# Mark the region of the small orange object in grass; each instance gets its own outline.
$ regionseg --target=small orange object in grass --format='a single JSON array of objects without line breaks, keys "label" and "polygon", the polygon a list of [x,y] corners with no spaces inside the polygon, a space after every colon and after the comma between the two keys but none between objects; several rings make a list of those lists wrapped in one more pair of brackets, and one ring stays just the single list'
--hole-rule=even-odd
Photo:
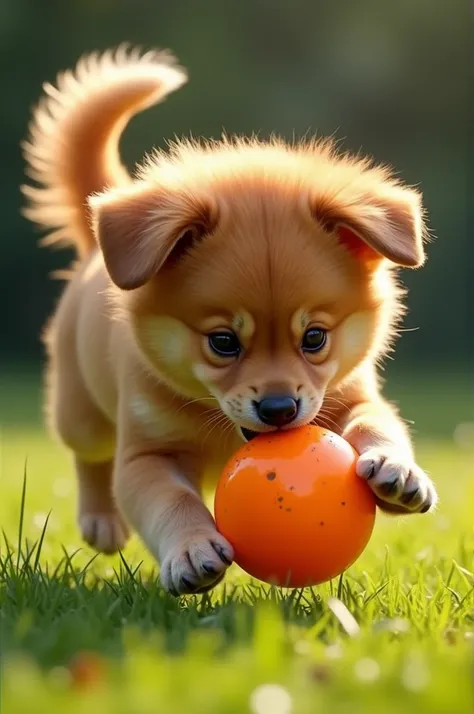
[{"label": "small orange object in grass", "polygon": [[286,587],[301,587],[315,585],[339,575],[357,559],[369,541],[374,527],[376,506],[375,499],[368,486],[355,472],[357,453],[342,437],[314,425],[285,431],[258,435],[238,450],[227,465],[218,484],[215,497],[215,516],[218,530],[234,546],[235,562],[251,575],[266,582]]},{"label": "small orange object in grass", "polygon": [[103,683],[105,676],[105,669],[103,659],[97,654],[93,652],[79,652],[72,660],[69,666],[69,670],[71,677],[73,686],[78,689],[88,689]]}]

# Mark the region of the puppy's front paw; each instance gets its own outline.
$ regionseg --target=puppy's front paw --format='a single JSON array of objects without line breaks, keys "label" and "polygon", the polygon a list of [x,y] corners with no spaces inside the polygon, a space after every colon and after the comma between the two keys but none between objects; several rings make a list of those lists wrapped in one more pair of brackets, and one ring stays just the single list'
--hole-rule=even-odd
[{"label": "puppy's front paw", "polygon": [[79,517],[79,525],[83,539],[91,546],[100,551],[107,554],[113,554],[125,546],[128,536],[128,530],[118,512],[111,512],[89,512],[81,513]]},{"label": "puppy's front paw", "polygon": [[430,478],[409,458],[403,456],[397,450],[384,447],[374,447],[361,455],[357,461],[356,470],[357,474],[366,481],[376,495],[378,504],[384,510],[402,513],[425,513],[434,507],[437,501],[437,496],[435,488]]},{"label": "puppy's front paw", "polygon": [[203,533],[185,534],[178,536],[169,549],[162,562],[160,575],[162,584],[167,591],[173,595],[203,593],[211,589],[224,577],[225,571],[232,562],[233,558],[233,550],[229,543],[215,530],[210,530]]}]

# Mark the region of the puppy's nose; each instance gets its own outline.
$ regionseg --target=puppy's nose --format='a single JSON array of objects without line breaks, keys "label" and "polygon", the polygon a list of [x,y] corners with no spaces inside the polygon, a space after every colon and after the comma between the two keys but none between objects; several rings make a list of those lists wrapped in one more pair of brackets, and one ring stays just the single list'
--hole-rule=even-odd
[{"label": "puppy's nose", "polygon": [[258,415],[262,422],[268,425],[280,427],[284,426],[290,423],[296,418],[298,411],[298,402],[290,396],[269,396],[255,403]]}]

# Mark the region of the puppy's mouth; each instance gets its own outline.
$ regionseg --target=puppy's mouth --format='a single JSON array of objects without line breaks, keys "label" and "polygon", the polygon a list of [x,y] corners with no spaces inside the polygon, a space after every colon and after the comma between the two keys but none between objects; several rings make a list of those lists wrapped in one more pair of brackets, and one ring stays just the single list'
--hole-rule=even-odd
[{"label": "puppy's mouth", "polygon": [[261,436],[265,434],[273,434],[283,430],[275,427],[267,429],[263,429],[262,431],[255,431],[242,426],[239,426],[238,428],[243,439],[247,442],[251,441],[253,439],[258,436]]},{"label": "puppy's mouth", "polygon": [[240,430],[243,437],[246,442],[250,441],[257,436],[263,432],[259,432],[253,431],[244,427],[240,427]]},{"label": "puppy's mouth", "polygon": [[[271,433],[275,433],[275,431],[282,431],[278,428],[269,430],[261,431],[254,431],[243,426],[239,426],[238,428],[244,440],[248,442],[260,435]],[[311,421],[305,423],[308,424],[317,424],[317,420],[315,416]],[[301,424],[297,426],[302,426]]]}]

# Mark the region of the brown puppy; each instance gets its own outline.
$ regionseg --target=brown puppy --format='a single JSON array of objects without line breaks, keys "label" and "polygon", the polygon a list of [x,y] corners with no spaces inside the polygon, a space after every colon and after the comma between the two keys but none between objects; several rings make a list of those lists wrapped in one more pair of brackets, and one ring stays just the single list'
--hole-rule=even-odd
[{"label": "brown puppy", "polygon": [[416,464],[405,425],[379,394],[375,363],[388,351],[399,315],[401,292],[394,280],[394,268],[422,265],[424,229],[419,195],[367,161],[337,156],[329,143],[308,143],[299,146],[239,140],[205,144],[179,143],[166,154],[151,155],[132,181],[120,163],[117,142],[132,114],[162,99],[185,82],[185,74],[169,56],[156,53],[140,54],[121,50],[83,59],[74,72],[61,75],[33,116],[30,139],[24,146],[30,174],[40,186],[23,188],[29,200],[28,218],[51,231],[47,241],[72,241],[80,258],[46,335],[49,354],[49,411],[55,430],[74,454],[79,482],[79,524],[85,541],[108,553],[124,546],[130,523],[161,564],[161,581],[171,593],[202,592],[219,581],[233,557],[231,546],[217,533],[212,517],[199,496],[204,473],[217,472],[243,439],[260,432],[315,422],[341,433],[359,452],[358,475],[369,482],[382,509],[404,513],[429,511],[437,500],[432,482]]}]

